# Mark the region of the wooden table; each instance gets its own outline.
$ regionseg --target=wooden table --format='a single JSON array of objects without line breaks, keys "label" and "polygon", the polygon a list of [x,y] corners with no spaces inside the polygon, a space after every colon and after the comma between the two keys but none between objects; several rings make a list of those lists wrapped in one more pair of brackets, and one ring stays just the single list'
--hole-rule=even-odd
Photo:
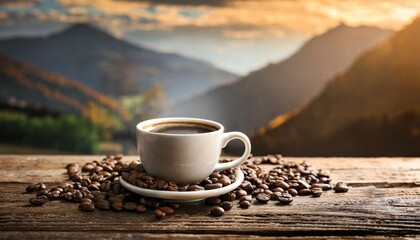
[{"label": "wooden table", "polygon": [[[331,191],[323,194],[321,198],[303,197],[296,197],[291,205],[279,206],[271,202],[266,205],[254,205],[246,210],[235,207],[220,218],[207,217],[208,207],[202,204],[181,206],[176,214],[161,221],[156,220],[151,213],[140,214],[131,212],[95,211],[90,213],[78,211],[78,204],[58,201],[49,202],[41,207],[30,206],[27,201],[31,195],[23,192],[28,182],[45,181],[49,186],[66,179],[65,165],[72,162],[83,163],[89,161],[102,159],[100,156],[32,156],[0,155],[0,180],[1,184],[0,199],[0,239],[28,239],[51,238],[57,239],[136,238],[158,239],[163,238],[213,238],[217,239],[236,238],[258,238],[262,239],[297,238],[313,239],[350,238],[357,236],[370,239],[397,238],[420,238],[420,228],[420,158],[286,158],[286,160],[297,161],[305,160],[316,167],[330,170],[333,181],[344,181],[350,184],[351,188],[348,193],[335,193]],[[136,160],[136,156],[129,156],[123,160]]]}]

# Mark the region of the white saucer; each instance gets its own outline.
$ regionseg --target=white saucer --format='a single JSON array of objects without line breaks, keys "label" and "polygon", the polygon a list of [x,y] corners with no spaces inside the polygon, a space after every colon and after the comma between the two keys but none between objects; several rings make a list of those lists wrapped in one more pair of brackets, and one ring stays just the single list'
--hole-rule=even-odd
[{"label": "white saucer", "polygon": [[235,172],[236,178],[235,182],[227,186],[217,189],[197,191],[190,191],[180,192],[176,191],[156,190],[138,187],[126,182],[121,177],[120,182],[123,187],[132,192],[141,195],[141,196],[157,198],[169,200],[186,201],[190,201],[199,200],[211,197],[222,195],[232,191],[236,189],[244,180],[244,176],[243,172],[239,168]]}]

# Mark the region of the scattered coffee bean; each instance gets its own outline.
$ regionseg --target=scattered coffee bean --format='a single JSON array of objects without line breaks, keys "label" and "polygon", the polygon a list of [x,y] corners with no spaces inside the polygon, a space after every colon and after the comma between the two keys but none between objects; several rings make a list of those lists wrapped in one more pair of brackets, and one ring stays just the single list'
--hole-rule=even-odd
[{"label": "scattered coffee bean", "polygon": [[111,203],[109,201],[105,200],[102,200],[98,202],[95,205],[95,207],[99,208],[97,209],[106,210],[110,210],[111,208]]},{"label": "scattered coffee bean", "polygon": [[340,193],[347,192],[349,189],[346,183],[342,182],[338,182],[335,187],[334,189],[336,193]]},{"label": "scattered coffee bean", "polygon": [[36,184],[31,184],[26,187],[26,192],[30,193],[36,191],[41,190],[45,190],[46,188],[45,184],[41,183],[34,183]]},{"label": "scattered coffee bean", "polygon": [[236,198],[236,194],[234,192],[230,192],[230,193],[225,194],[221,196],[220,195],[221,200],[225,201],[229,201],[231,202],[235,200]]},{"label": "scattered coffee bean", "polygon": [[224,208],[216,206],[214,208],[213,206],[210,210],[210,213],[212,216],[219,217],[225,214],[223,213],[225,212]]},{"label": "scattered coffee bean", "polygon": [[278,200],[278,197],[281,196],[282,193],[280,192],[273,192],[270,196],[270,200],[274,200],[272,201],[277,200]]},{"label": "scattered coffee bean", "polygon": [[36,197],[43,196],[47,196],[48,192],[47,190],[39,190],[38,192],[37,190]]},{"label": "scattered coffee bean", "polygon": [[323,192],[322,188],[314,188],[310,189],[312,190],[312,196],[315,197],[319,197],[321,196]]},{"label": "scattered coffee bean", "polygon": [[313,192],[309,189],[305,189],[307,188],[299,190],[299,195],[304,196],[311,195],[312,193]]},{"label": "scattered coffee bean", "polygon": [[261,203],[266,204],[270,199],[270,195],[269,195],[265,193],[259,193],[256,197],[257,201]]},{"label": "scattered coffee bean", "polygon": [[154,216],[158,219],[164,219],[162,218],[166,217],[166,213],[158,209],[157,209],[155,210],[154,211]]},{"label": "scattered coffee bean", "polygon": [[174,209],[168,206],[161,206],[157,208],[159,210],[163,212],[167,215],[173,215],[174,213]]},{"label": "scattered coffee bean", "polygon": [[190,191],[201,191],[205,190],[205,188],[199,185],[195,185],[197,184],[193,185],[190,185],[187,190]]},{"label": "scattered coffee bean", "polygon": [[48,201],[48,198],[45,196],[41,196],[34,198],[30,198],[29,201],[32,205],[42,206],[44,204]]},{"label": "scattered coffee bean", "polygon": [[124,202],[123,208],[128,211],[131,211],[136,209],[137,205],[135,202],[126,202],[125,204]]},{"label": "scattered coffee bean", "polygon": [[218,189],[219,188],[223,187],[223,184],[221,183],[211,183],[213,184],[208,184],[204,186],[206,190]]},{"label": "scattered coffee bean", "polygon": [[228,210],[232,209],[233,205],[232,203],[228,201],[225,201],[221,203],[220,206],[221,207],[226,211],[230,211]]},{"label": "scattered coffee bean", "polygon": [[82,198],[80,201],[80,203],[86,202],[91,203],[92,203],[92,200],[88,198]]},{"label": "scattered coffee bean", "polygon": [[143,205],[141,204],[136,207],[136,211],[140,213],[143,213],[147,211],[147,208]]},{"label": "scattered coffee bean", "polygon": [[207,198],[205,201],[206,204],[211,205],[219,205],[221,203],[221,199],[218,197],[210,197],[212,198]]},{"label": "scattered coffee bean", "polygon": [[115,211],[123,211],[123,204],[121,200],[121,202],[119,201],[112,203],[112,209]]},{"label": "scattered coffee bean", "polygon": [[292,194],[291,196],[289,193],[283,192],[285,193],[280,194],[282,195],[278,197],[278,201],[282,204],[290,204],[293,200]]},{"label": "scattered coffee bean", "polygon": [[251,195],[246,195],[248,196],[243,196],[239,199],[239,203],[243,201],[247,201],[251,202],[252,200],[252,199]]},{"label": "scattered coffee bean", "polygon": [[297,196],[298,195],[298,191],[296,189],[290,188],[286,191],[291,195],[293,196]]},{"label": "scattered coffee bean", "polygon": [[80,203],[79,206],[79,207],[82,211],[91,212],[95,210],[95,206],[91,203],[87,202],[82,202],[84,203]]},{"label": "scattered coffee bean", "polygon": [[244,209],[246,209],[250,207],[251,206],[251,202],[246,200],[245,200],[241,202],[240,203],[240,207]]},{"label": "scattered coffee bean", "polygon": [[311,185],[311,188],[320,188],[324,191],[327,191],[332,189],[332,186],[330,184],[322,183],[315,183]]},{"label": "scattered coffee bean", "polygon": [[239,190],[237,190],[236,195],[237,198],[240,198],[249,194],[245,191],[241,189]]}]

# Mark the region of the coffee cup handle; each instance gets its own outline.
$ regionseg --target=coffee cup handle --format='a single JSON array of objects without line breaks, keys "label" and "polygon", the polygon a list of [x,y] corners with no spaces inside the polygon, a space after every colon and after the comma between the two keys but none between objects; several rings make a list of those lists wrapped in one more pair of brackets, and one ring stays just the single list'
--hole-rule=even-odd
[{"label": "coffee cup handle", "polygon": [[224,163],[217,163],[215,169],[215,171],[221,171],[232,168],[238,166],[248,159],[249,156],[251,151],[251,144],[249,138],[244,134],[240,132],[227,132],[229,133],[224,133],[222,136],[222,149],[226,146],[228,142],[232,140],[237,139],[241,140],[244,144],[245,146],[245,150],[242,156],[232,161]]}]

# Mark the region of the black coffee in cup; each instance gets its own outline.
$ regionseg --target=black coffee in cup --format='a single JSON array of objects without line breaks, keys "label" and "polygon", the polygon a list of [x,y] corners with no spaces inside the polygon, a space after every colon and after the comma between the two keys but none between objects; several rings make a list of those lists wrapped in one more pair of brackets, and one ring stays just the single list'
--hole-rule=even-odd
[{"label": "black coffee in cup", "polygon": [[196,134],[212,132],[218,130],[215,128],[210,126],[194,124],[179,124],[175,123],[173,124],[159,124],[154,126],[150,131],[151,132],[169,134]]}]

